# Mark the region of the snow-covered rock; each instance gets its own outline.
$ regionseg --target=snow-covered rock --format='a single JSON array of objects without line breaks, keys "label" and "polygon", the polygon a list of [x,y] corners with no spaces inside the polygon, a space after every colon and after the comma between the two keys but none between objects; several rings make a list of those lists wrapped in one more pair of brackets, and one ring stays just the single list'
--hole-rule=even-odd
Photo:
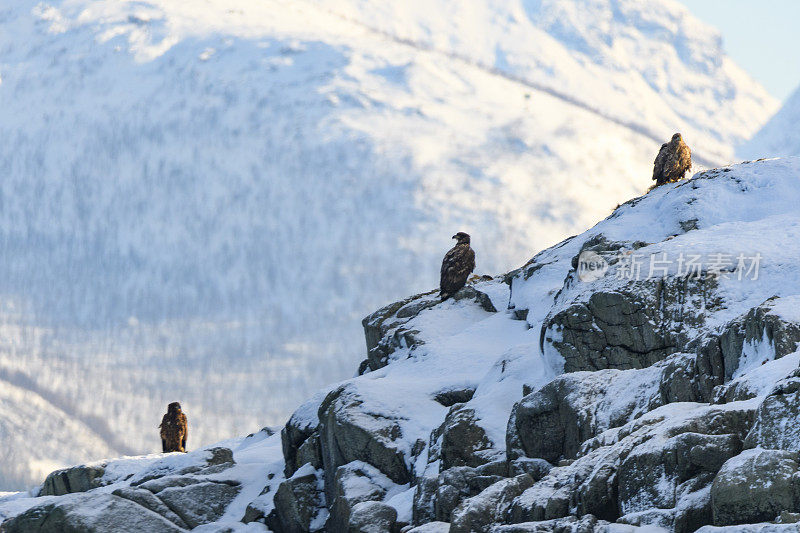
[{"label": "snow-covered rock", "polygon": [[[687,181],[666,185],[620,206],[608,218],[586,232],[541,252],[524,266],[498,278],[476,277],[455,297],[443,302],[427,292],[388,305],[363,321],[369,356],[355,377],[328,386],[296,409],[279,436],[268,430],[197,452],[121,459],[75,469],[81,492],[54,496],[20,493],[0,498],[0,515],[10,526],[35,528],[57,517],[80,524],[111,513],[168,523],[170,527],[264,531],[374,530],[424,526],[433,531],[582,531],[615,533],[660,530],[688,532],[707,526],[746,524],[755,532],[782,513],[787,521],[798,511],[796,421],[798,414],[798,312],[800,217],[800,158],[753,162],[700,173]],[[660,261],[657,275],[631,279],[620,274],[634,255],[647,265]],[[701,254],[700,268],[689,275],[667,259]],[[607,264],[584,277],[587,249]],[[711,261],[718,254],[758,258],[757,264]],[[63,475],[54,473],[48,487]]]}]

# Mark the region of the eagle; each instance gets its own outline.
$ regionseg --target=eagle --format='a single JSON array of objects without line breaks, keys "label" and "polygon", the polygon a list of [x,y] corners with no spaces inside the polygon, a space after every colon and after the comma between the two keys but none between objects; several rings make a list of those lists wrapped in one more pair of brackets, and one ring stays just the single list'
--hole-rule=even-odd
[{"label": "eagle", "polygon": [[463,232],[459,232],[451,238],[458,240],[456,245],[446,253],[442,262],[440,280],[440,296],[443,301],[447,299],[463,287],[466,283],[468,277],[475,267],[475,254],[470,245],[470,236]]},{"label": "eagle", "polygon": [[692,165],[691,158],[691,150],[684,142],[680,133],[675,133],[672,137],[671,141],[662,145],[654,162],[653,176],[652,179],[656,181],[656,186],[677,181],[683,178]]},{"label": "eagle", "polygon": [[173,402],[168,405],[168,411],[163,417],[160,426],[160,433],[162,444],[162,451],[166,453],[169,452],[186,452],[186,443],[188,435],[188,424],[186,415],[182,412],[180,403]]}]

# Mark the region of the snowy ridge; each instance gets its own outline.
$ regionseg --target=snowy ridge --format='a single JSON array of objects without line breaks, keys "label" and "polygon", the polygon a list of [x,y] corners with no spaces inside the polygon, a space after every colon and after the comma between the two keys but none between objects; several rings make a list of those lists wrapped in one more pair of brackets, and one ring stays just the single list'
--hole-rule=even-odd
[{"label": "snowy ridge", "polygon": [[[663,12],[619,2],[541,5],[477,3],[468,11],[446,1],[381,8],[380,4],[265,1],[196,3],[26,0],[0,8],[0,132],[4,140],[0,153],[0,362],[4,384],[18,392],[0,411],[2,421],[42,398],[36,391],[51,391],[48,426],[66,418],[74,420],[40,458],[22,443],[47,438],[45,430],[16,424],[19,440],[0,463],[0,489],[36,483],[45,470],[104,456],[158,450],[154,425],[168,402],[180,399],[189,414],[194,447],[284,419],[296,404],[330,381],[352,375],[362,344],[358,318],[384,303],[437,285],[438,263],[455,230],[471,232],[481,272],[504,272],[522,263],[533,249],[542,249],[607,215],[616,204],[644,191],[659,139],[680,128],[697,153],[723,161],[772,109],[773,102],[725,58],[719,66],[707,59],[718,51],[714,35],[673,5]],[[582,18],[565,34],[545,21],[588,8],[611,19],[598,28]],[[663,70],[644,72],[633,58],[648,53],[669,58]],[[680,21],[677,28],[649,32],[651,15]],[[451,14],[461,22],[448,29],[440,26]],[[637,79],[619,78],[625,68],[634,68]],[[13,473],[4,469],[29,461]]]}]

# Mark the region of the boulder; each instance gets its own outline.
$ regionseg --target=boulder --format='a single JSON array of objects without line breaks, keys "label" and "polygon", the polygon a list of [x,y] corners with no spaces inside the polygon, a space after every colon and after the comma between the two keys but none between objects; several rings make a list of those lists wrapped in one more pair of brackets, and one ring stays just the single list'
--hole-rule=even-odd
[{"label": "boulder", "polygon": [[732,434],[710,435],[688,432],[664,440],[656,439],[640,445],[633,449],[620,464],[617,475],[619,487],[618,499],[622,514],[636,513],[655,508],[662,509],[671,509],[675,508],[686,484],[691,481],[693,492],[711,483],[714,477],[726,460],[739,454],[742,448],[741,436]]},{"label": "boulder", "polygon": [[394,530],[397,519],[397,511],[391,506],[382,502],[372,501],[358,503],[355,505],[350,516],[348,526],[346,530],[331,530],[334,531],[346,531],[349,533],[390,533]]},{"label": "boulder", "polygon": [[390,479],[372,466],[362,462],[356,461],[340,467],[336,470],[332,500],[328,507],[330,514],[326,526],[329,531],[346,531],[353,508],[358,503],[369,501],[379,501],[383,499],[389,489],[394,486]]},{"label": "boulder", "polygon": [[[362,320],[367,348],[367,367],[362,370],[376,370],[386,365],[395,351],[402,348],[413,348],[425,342],[419,337],[419,331],[406,324],[421,312],[442,303],[435,291],[430,291],[388,305],[374,312]],[[490,297],[485,293],[468,284],[451,297],[453,301],[468,300],[474,301],[477,306],[488,312],[497,312]]]},{"label": "boulder", "polygon": [[478,494],[461,502],[452,513],[450,533],[475,533],[491,531],[493,525],[504,520],[505,514],[514,499],[534,484],[534,479],[525,473],[517,477],[499,480]]},{"label": "boulder", "polygon": [[704,322],[706,315],[721,307],[721,301],[713,296],[717,281],[710,277],[697,279],[675,278],[640,280],[636,281],[614,280],[600,290],[587,292],[579,291],[570,300],[558,302],[542,326],[541,343],[545,350],[552,348],[565,358],[565,372],[644,368],[664,359],[673,353],[686,351],[690,340],[687,332]]},{"label": "boulder", "polygon": [[800,419],[800,372],[795,372],[792,376],[780,381],[766,397],[757,409],[753,426],[745,441],[745,448],[761,447],[769,449],[800,451],[800,425],[796,421]]},{"label": "boulder", "polygon": [[443,470],[458,466],[477,467],[496,460],[504,455],[503,451],[498,450],[479,423],[475,411],[464,404],[456,404],[451,407],[440,429],[441,439],[440,451]]},{"label": "boulder", "polygon": [[165,533],[186,531],[163,517],[132,501],[110,494],[92,493],[66,496],[54,501],[33,507],[2,524],[2,531],[6,533],[105,533],[109,531],[109,525],[113,523],[115,533],[138,533],[144,531],[156,531]]},{"label": "boulder", "polygon": [[[552,469],[546,476],[514,500],[508,511],[508,517],[512,523],[547,520],[566,517],[577,512],[579,516],[591,514],[602,520],[615,521],[620,517],[620,496],[633,510],[636,497],[649,498],[645,481],[635,479],[641,472],[640,463],[649,463],[651,458],[680,449],[684,457],[680,461],[670,458],[675,484],[680,477],[696,474],[690,481],[700,478],[707,483],[711,478],[696,464],[703,461],[706,454],[735,447],[735,439],[742,440],[750,426],[754,409],[752,404],[725,407],[683,403],[665,405],[619,428],[608,430],[585,444],[576,460]],[[643,488],[641,492],[623,492],[619,468],[631,456],[627,481]],[[688,481],[680,489],[688,496],[702,488],[702,483],[695,484]],[[686,501],[687,524],[695,515]],[[691,433],[713,437],[685,436],[670,442],[674,437]],[[658,450],[662,443],[666,443],[666,450]]]},{"label": "boulder", "polygon": [[227,507],[240,491],[240,486],[217,482],[205,481],[199,483],[183,486],[167,487],[157,493],[158,498],[187,524],[191,528],[216,521],[223,516]]},{"label": "boulder", "polygon": [[321,454],[325,473],[327,496],[332,499],[336,469],[353,461],[362,461],[375,467],[397,484],[407,484],[413,479],[403,453],[402,432],[397,420],[370,409],[364,398],[360,396],[354,385],[350,383],[342,386],[329,393],[319,408]]},{"label": "boulder", "polygon": [[800,511],[800,481],[798,477],[798,456],[796,452],[776,450],[750,449],[726,461],[713,481],[711,492],[714,525],[723,526],[770,521],[774,519],[784,511]]},{"label": "boulder", "polygon": [[284,473],[287,478],[291,477],[300,467],[307,463],[311,463],[314,468],[321,468],[321,451],[319,442],[318,421],[318,412],[320,404],[323,400],[323,396],[319,394],[300,406],[291,416],[281,431],[281,441],[285,465]]},{"label": "boulder", "polygon": [[643,370],[582,372],[560,375],[540,389],[526,396],[512,408],[507,431],[507,454],[510,461],[522,456],[542,459],[555,465],[561,458],[572,459],[576,457],[582,443],[607,429],[620,426],[632,419],[664,403],[659,388],[663,370],[660,366]]},{"label": "boulder", "polygon": [[105,472],[105,467],[101,465],[81,465],[52,472],[46,478],[40,492],[40,496],[58,496],[70,493],[83,492],[96,488],[102,485],[102,478]]},{"label": "boulder", "polygon": [[418,478],[414,494],[412,506],[412,524],[417,525],[422,525],[435,520],[436,516],[435,504],[437,497],[437,490],[439,486],[438,476],[429,474]]},{"label": "boulder", "polygon": [[476,495],[501,479],[499,475],[486,474],[478,469],[467,467],[453,467],[439,474],[437,481],[437,486],[434,498],[434,514],[437,521],[450,521],[452,512],[460,502],[466,498]]},{"label": "boulder", "polygon": [[433,521],[408,529],[404,529],[402,533],[449,533],[450,524],[446,522],[437,521]]},{"label": "boulder", "polygon": [[151,492],[145,489],[129,487],[126,487],[115,490],[112,494],[131,501],[140,505],[162,516],[180,528],[191,529],[183,519],[172,511],[167,505]]},{"label": "boulder", "polygon": [[272,530],[278,533],[305,533],[322,529],[327,516],[321,471],[315,470],[309,465],[305,465],[296,471],[294,475],[279,485],[274,498],[274,509],[266,518],[266,524]]}]

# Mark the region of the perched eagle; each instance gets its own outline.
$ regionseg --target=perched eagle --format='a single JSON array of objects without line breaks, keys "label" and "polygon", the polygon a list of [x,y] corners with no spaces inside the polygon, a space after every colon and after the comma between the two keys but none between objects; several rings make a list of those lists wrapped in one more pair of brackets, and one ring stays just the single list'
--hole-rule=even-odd
[{"label": "perched eagle", "polygon": [[181,405],[177,402],[173,402],[168,405],[168,412],[162,417],[162,422],[159,426],[163,452],[186,452],[186,443],[188,435],[188,424],[186,415],[182,412]]},{"label": "perched eagle", "polygon": [[680,133],[675,133],[670,142],[662,145],[654,162],[653,176],[652,179],[656,181],[656,186],[677,181],[683,178],[688,170],[691,168],[691,150],[684,142]]},{"label": "perched eagle", "polygon": [[470,236],[464,232],[460,232],[455,235],[452,238],[457,240],[457,244],[447,252],[443,260],[441,268],[440,287],[440,296],[444,301],[451,296],[464,286],[470,273],[475,269],[475,254],[470,245]]}]

